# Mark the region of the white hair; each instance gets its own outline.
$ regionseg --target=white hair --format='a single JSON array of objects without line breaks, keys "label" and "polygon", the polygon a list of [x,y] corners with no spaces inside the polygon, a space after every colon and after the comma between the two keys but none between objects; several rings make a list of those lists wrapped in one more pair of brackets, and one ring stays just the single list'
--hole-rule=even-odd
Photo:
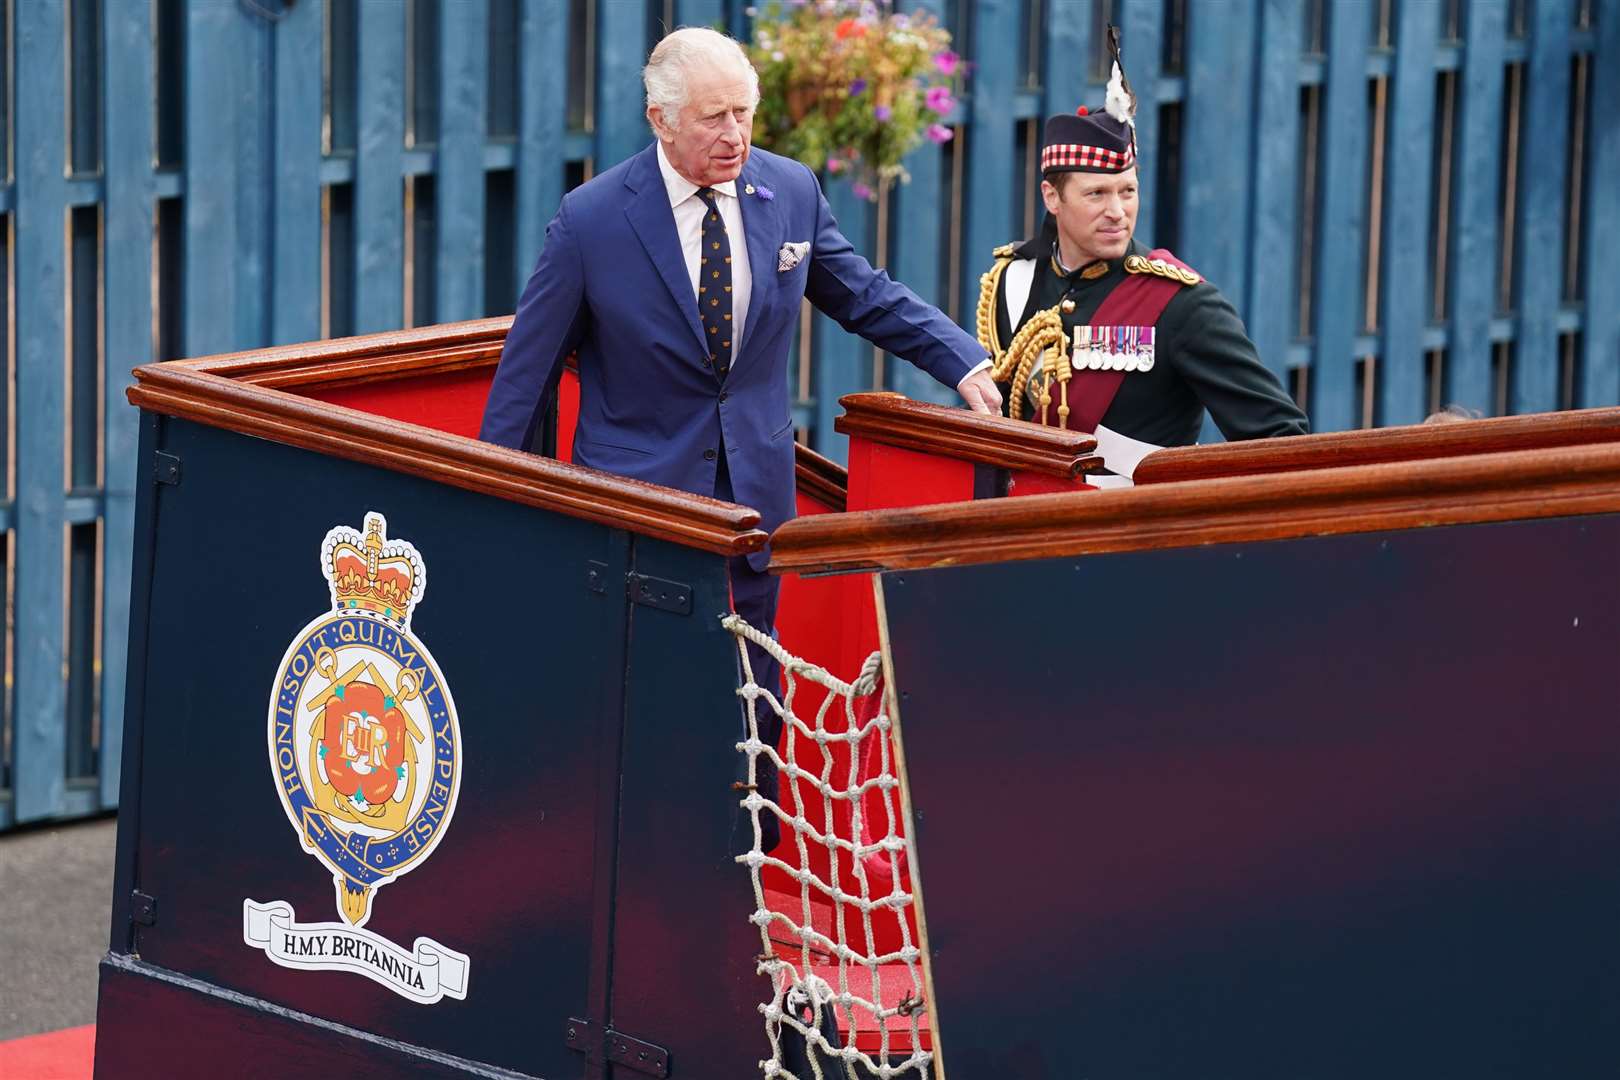
[{"label": "white hair", "polygon": [[660,108],[664,124],[671,129],[678,129],[680,112],[688,100],[688,76],[695,70],[707,67],[730,67],[747,74],[756,106],[759,99],[758,75],[738,41],[715,30],[699,27],[682,27],[665,36],[654,48],[642,72],[648,109]]}]

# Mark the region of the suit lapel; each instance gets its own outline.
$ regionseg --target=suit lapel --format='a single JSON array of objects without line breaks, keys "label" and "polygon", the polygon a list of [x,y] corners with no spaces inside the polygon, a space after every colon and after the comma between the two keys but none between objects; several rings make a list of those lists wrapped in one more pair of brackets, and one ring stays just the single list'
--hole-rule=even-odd
[{"label": "suit lapel", "polygon": [[[755,160],[751,159],[737,180],[737,189],[750,263],[751,293],[743,337],[735,354],[738,362],[746,355],[745,350],[763,320],[763,316],[777,284],[776,251],[780,241],[780,225],[775,201],[758,197],[759,187],[766,187]],[[749,185],[755,187],[755,194],[748,194]]]},{"label": "suit lapel", "polygon": [[635,166],[626,177],[625,184],[634,194],[624,211],[639,240],[670,293],[672,300],[683,314],[696,342],[706,356],[708,347],[697,310],[693,284],[688,273],[667,192],[658,168],[655,144],[639,155]]}]

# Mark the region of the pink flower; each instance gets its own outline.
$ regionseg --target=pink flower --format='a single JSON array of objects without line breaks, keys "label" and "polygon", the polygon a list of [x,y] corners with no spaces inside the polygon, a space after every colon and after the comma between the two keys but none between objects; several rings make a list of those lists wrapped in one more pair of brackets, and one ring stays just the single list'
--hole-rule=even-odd
[{"label": "pink flower", "polygon": [[961,64],[961,58],[953,51],[947,50],[935,55],[933,59],[936,67],[942,75],[949,77],[955,74]]},{"label": "pink flower", "polygon": [[955,104],[949,88],[944,86],[931,86],[925,94],[925,105],[929,110],[942,115],[951,111]]},{"label": "pink flower", "polygon": [[943,144],[951,140],[954,136],[952,129],[943,125],[936,123],[927,128],[925,133],[928,139],[936,144]]},{"label": "pink flower", "polygon": [[871,188],[863,182],[857,181],[852,186],[852,192],[859,198],[865,200],[869,200],[873,198],[873,192]]},{"label": "pink flower", "polygon": [[846,167],[844,161],[837,157],[830,157],[827,161],[827,168],[829,173],[836,174],[841,173]]}]

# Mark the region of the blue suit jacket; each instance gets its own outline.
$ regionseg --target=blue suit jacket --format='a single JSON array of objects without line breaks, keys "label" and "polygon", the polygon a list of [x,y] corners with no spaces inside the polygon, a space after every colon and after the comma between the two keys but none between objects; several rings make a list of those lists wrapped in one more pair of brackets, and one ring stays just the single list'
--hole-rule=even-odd
[{"label": "blue suit jacket", "polygon": [[[525,449],[567,354],[578,352],[582,399],[573,452],[577,464],[705,495],[715,493],[716,451],[724,446],[735,499],[760,510],[763,527],[771,531],[795,514],[794,455],[787,369],[788,346],[797,331],[803,296],[836,321],[953,387],[985,354],[974,338],[857,254],[841,234],[811,170],[797,162],[754,148],[737,182],[753,283],[743,332],[724,383],[703,363],[709,352],[653,145],[568,194],[548,227],[544,249],[519,303],[487,403],[480,436],[488,442]],[[810,254],[790,271],[778,272],[778,251],[785,243],[811,241]],[[750,560],[760,570],[769,558],[761,552]]]}]

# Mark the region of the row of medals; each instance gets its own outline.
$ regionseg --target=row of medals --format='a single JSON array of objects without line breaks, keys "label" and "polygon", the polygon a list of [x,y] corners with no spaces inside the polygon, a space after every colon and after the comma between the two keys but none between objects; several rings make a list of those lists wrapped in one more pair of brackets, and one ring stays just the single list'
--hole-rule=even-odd
[{"label": "row of medals", "polygon": [[1133,372],[1147,372],[1154,366],[1154,327],[1126,326],[1098,326],[1080,325],[1074,327],[1073,338],[1072,365],[1075,370],[1107,370]]}]

